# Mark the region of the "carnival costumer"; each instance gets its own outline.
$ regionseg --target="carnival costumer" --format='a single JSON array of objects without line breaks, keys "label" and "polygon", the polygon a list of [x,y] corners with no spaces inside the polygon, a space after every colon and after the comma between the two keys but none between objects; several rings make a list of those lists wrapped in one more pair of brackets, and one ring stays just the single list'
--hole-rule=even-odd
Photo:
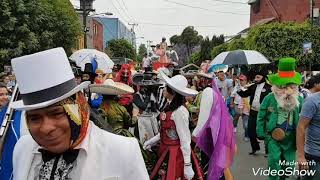
[{"label": "carnival costumer", "polygon": [[233,131],[233,124],[227,107],[225,103],[222,95],[218,87],[211,71],[208,73],[202,73],[201,76],[207,78],[207,81],[211,79],[210,83],[207,82],[207,86],[203,90],[200,102],[200,110],[197,125],[192,134],[196,142],[196,146],[200,148],[201,152],[201,161],[202,167],[207,167],[203,170],[207,172],[206,178],[212,180],[226,179],[227,180],[233,180],[233,176],[230,170],[237,147],[236,146],[235,137]]},{"label": "carnival costumer", "polygon": [[177,75],[169,79],[164,73],[160,72],[167,85],[164,91],[164,96],[168,99],[169,104],[164,111],[160,115],[160,134],[145,142],[144,147],[145,149],[149,149],[160,141],[160,147],[158,152],[159,158],[152,172],[150,179],[152,179],[157,175],[165,160],[166,155],[170,155],[167,164],[166,172],[164,176],[166,180],[171,180],[180,178],[189,180],[193,178],[195,169],[197,177],[203,176],[199,174],[199,168],[197,160],[192,152],[190,144],[191,142],[191,136],[189,128],[189,113],[184,104],[184,96],[195,96],[198,92],[187,87],[187,79],[181,75]]},{"label": "carnival costumer", "polygon": [[[75,179],[79,180],[98,179],[96,180],[109,179],[118,179],[122,180],[133,179],[147,180],[148,176],[139,147],[138,142],[133,138],[124,137],[112,134],[99,128],[89,120],[90,111],[88,103],[81,90],[88,86],[91,82],[84,82],[79,85],[77,84],[65,52],[62,48],[56,48],[13,59],[12,66],[17,78],[22,99],[18,101],[13,102],[12,108],[26,111],[26,118],[27,124],[30,134],[20,138],[15,147],[13,157],[13,176],[15,180],[31,180],[35,179],[42,180],[52,179],[57,180]],[[58,74],[55,70],[59,70]]]},{"label": "carnival costumer", "polygon": [[[278,161],[283,160],[286,162],[291,162],[295,161],[296,155],[296,129],[299,119],[299,115],[303,102],[303,98],[299,94],[298,87],[301,83],[302,78],[299,72],[295,72],[296,64],[295,65],[296,60],[293,58],[283,58],[279,60],[278,73],[267,76],[272,86],[272,93],[266,96],[261,104],[257,118],[257,135],[259,139],[264,139],[269,152],[268,161],[268,165],[272,170],[276,170],[278,171],[285,168]],[[283,177],[273,176],[269,175],[270,180],[277,180]],[[289,165],[293,168],[294,168],[294,165]]]},{"label": "carnival costumer", "polygon": [[[130,94],[134,93],[134,89],[129,86],[123,83],[118,82],[114,82],[112,79],[108,79],[103,82],[103,84],[93,84],[89,86],[91,91],[91,92],[95,93],[102,94],[103,98],[103,101],[99,109],[102,113],[105,118],[105,119],[112,127],[114,133],[120,135],[131,137],[135,137],[128,131],[128,127],[134,126],[133,125],[137,122],[133,122],[129,114],[124,106],[122,106],[117,102],[118,96],[125,94]],[[124,126],[129,126],[127,127]]]}]

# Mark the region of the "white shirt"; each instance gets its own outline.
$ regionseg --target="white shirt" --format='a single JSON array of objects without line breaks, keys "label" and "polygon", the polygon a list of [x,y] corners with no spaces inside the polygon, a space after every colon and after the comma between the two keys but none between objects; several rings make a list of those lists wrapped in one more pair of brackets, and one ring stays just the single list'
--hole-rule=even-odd
[{"label": "white shirt", "polygon": [[[115,135],[103,130],[99,128],[90,121],[87,135],[83,141],[78,147],[80,150],[74,167],[70,174],[71,179],[78,180],[121,180],[134,179],[148,180],[149,178],[138,143],[136,139]],[[33,180],[37,178],[42,161],[41,153],[38,152],[39,146],[32,138],[29,134],[20,138],[15,147],[13,157],[13,170],[14,180]]]},{"label": "white shirt", "polygon": [[143,68],[151,66],[150,65],[150,59],[148,57],[144,57],[142,61],[143,65],[142,66]]},{"label": "white shirt", "polygon": [[265,84],[265,81],[264,83],[258,84],[257,85],[254,97],[252,104],[252,105],[251,109],[255,111],[259,111],[260,107],[260,96],[263,88]]},{"label": "white shirt", "polygon": [[183,155],[184,161],[184,163],[190,163],[191,161],[191,145],[190,147],[191,139],[191,134],[189,128],[189,113],[187,109],[183,106],[180,106],[179,108],[172,113],[171,118],[175,123],[177,133],[179,137],[180,141],[180,147]]},{"label": "white shirt", "polygon": [[210,87],[208,87],[203,90],[200,102],[200,111],[199,113],[197,125],[192,134],[195,138],[202,129],[206,123],[209,118],[210,112],[211,112],[211,108],[213,103],[213,95],[212,88]]}]

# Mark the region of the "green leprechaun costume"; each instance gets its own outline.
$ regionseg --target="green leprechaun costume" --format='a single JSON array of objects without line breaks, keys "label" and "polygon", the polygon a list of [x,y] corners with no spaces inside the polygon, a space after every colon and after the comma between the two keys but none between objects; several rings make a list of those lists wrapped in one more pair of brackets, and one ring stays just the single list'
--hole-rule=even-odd
[{"label": "green leprechaun costume", "polygon": [[[265,139],[265,142],[269,151],[268,164],[271,170],[276,170],[282,174],[279,170],[286,170],[285,168],[289,167],[294,168],[294,164],[296,153],[296,139],[295,134],[299,118],[299,113],[301,109],[303,101],[303,98],[299,96],[298,86],[301,84],[301,75],[295,71],[296,66],[294,58],[283,58],[279,60],[278,73],[269,75],[268,78],[272,86],[272,93],[266,96],[261,104],[257,119],[257,135],[259,139]],[[270,173],[269,179],[273,179],[275,180],[282,179],[285,177],[278,175],[271,175]]]}]

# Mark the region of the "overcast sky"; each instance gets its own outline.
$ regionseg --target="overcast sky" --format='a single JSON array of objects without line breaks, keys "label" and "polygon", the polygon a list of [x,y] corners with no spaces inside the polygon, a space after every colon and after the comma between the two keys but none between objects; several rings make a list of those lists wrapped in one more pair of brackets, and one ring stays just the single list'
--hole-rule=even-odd
[{"label": "overcast sky", "polygon": [[[115,15],[110,17],[118,17],[129,27],[128,23],[136,23],[139,25],[135,27],[136,37],[144,37],[144,39],[137,39],[137,44],[146,43],[147,40],[152,40],[154,45],[160,41],[162,37],[166,37],[168,43],[170,37],[176,34],[180,34],[186,26],[191,25],[202,35],[211,37],[215,34],[234,35],[249,26],[249,22],[250,6],[247,4],[248,0],[95,0],[93,5],[96,10],[96,13],[111,12]],[[70,0],[74,5],[79,6],[80,0]]]}]

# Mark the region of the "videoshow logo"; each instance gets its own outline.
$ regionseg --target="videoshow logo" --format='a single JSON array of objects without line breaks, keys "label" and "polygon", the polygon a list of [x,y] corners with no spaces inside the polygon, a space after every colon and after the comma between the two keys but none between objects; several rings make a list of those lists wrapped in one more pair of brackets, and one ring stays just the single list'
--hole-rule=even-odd
[{"label": "videoshow logo", "polygon": [[300,170],[295,168],[289,167],[288,167],[284,169],[278,170],[272,169],[272,171],[270,167],[268,169],[260,168],[259,167],[256,171],[255,168],[252,168],[254,176],[314,176],[316,172],[316,170]]}]

